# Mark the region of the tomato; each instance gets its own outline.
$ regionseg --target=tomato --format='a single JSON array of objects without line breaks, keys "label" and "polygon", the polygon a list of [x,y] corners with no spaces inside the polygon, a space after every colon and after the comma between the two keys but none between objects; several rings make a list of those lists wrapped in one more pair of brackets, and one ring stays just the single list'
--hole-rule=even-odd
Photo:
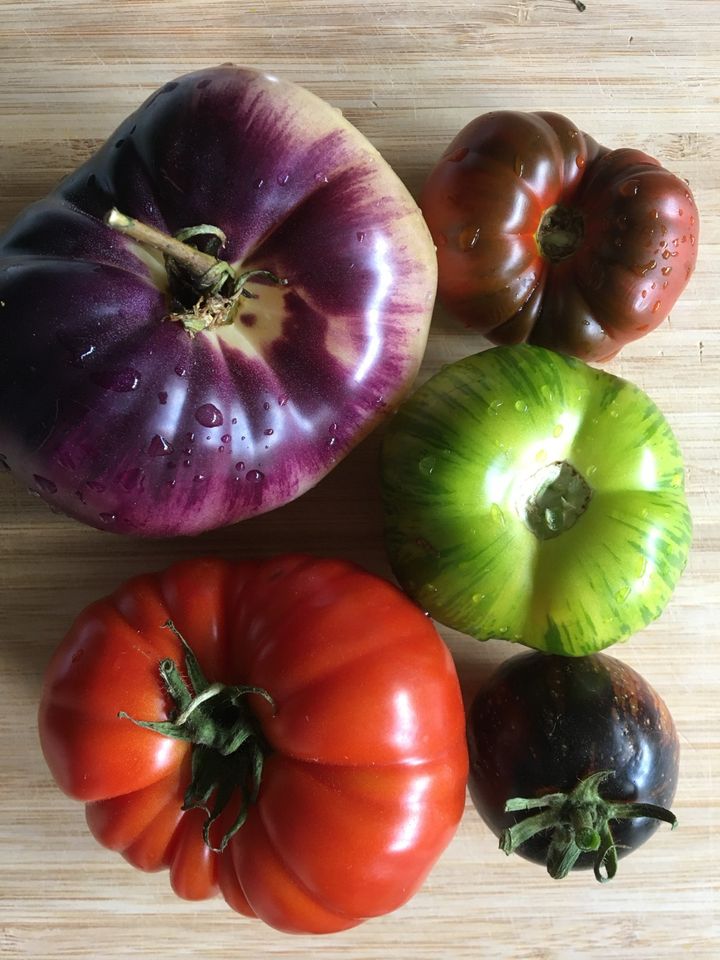
[{"label": "tomato", "polygon": [[578,655],[594,652],[642,628],[663,611],[686,564],[691,536],[691,522],[683,487],[683,464],[678,445],[666,420],[650,398],[634,385],[581,361],[533,346],[498,347],[446,366],[401,407],[384,438],[382,465],[387,545],[392,566],[403,587],[439,621],[481,639],[501,637],[549,652]]},{"label": "tomato", "polygon": [[182,75],[151,94],[93,155],[43,199],[25,209],[0,237],[0,463],[57,511],[109,532],[154,537],[198,534],[276,508],[308,491],[389,414],[411,387],[424,352],[436,290],[436,257],[422,214],[402,182],[367,139],[333,107],[301,87],[256,71],[227,64]]},{"label": "tomato", "polygon": [[40,709],[40,741],[51,772],[62,790],[86,804],[87,823],[97,839],[143,870],[169,869],[172,887],[181,898],[202,899],[220,892],[233,909],[289,932],[333,932],[397,908],[415,892],[453,834],[463,811],[467,768],[464,712],[453,661],[429,619],[393,585],[346,562],[288,555],[259,562],[230,563],[217,559],[192,560],[129,581],[79,615],[48,666]]},{"label": "tomato", "polygon": [[618,860],[648,840],[663,819],[675,826],[675,817],[667,808],[674,798],[678,778],[679,740],[669,709],[655,691],[636,671],[614,658],[599,654],[576,659],[533,653],[508,659],[476,696],[469,711],[468,732],[471,759],[470,794],[479,813],[501,841],[501,849],[546,865],[551,875],[561,879],[570,869],[593,866],[598,880],[611,879]]},{"label": "tomato", "polygon": [[498,111],[475,118],[455,137],[425,184],[420,203],[438,251],[440,298],[452,312],[499,344],[527,341],[591,360],[608,360],[625,344],[648,333],[666,318],[694,271],[697,256],[698,212],[688,185],[643,152],[633,149],[607,150],[559,114]]}]

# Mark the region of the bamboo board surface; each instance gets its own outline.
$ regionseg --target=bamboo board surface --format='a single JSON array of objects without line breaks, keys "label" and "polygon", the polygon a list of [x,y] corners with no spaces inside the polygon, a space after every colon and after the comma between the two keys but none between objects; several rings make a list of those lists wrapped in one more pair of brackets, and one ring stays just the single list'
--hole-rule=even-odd
[{"label": "bamboo board surface", "polygon": [[[40,753],[34,722],[43,668],[77,611],[131,574],[161,567],[176,558],[212,553],[234,558],[298,549],[345,556],[385,575],[376,466],[379,434],[372,435],[314,490],[283,509],[231,528],[183,541],[118,539],[51,513],[7,475],[0,476],[0,954],[4,958],[133,958],[320,957],[326,960],[477,958],[536,960],[613,957],[659,960],[720,957],[718,778],[720,771],[720,348],[718,263],[720,245],[720,1],[589,0],[583,14],[568,0],[369,0],[254,0],[210,4],[192,0],[0,0],[0,229],[85,158],[154,89],[182,72],[230,60],[262,68],[303,84],[338,107],[377,146],[415,194],[446,142],[473,116],[492,109],[548,109],[564,113],[606,146],[635,146],[655,156],[691,183],[702,218],[698,269],[668,322],[644,340],[627,347],[608,369],[637,383],[653,397],[670,420],[685,454],[695,537],[689,567],[662,619],[612,652],[637,669],[662,693],[682,737],[681,778],[675,805],[681,827],[672,834],[664,827],[643,850],[623,862],[615,882],[602,887],[584,873],[553,884],[538,867],[504,858],[468,802],[460,830],[419,894],[397,913],[323,940],[283,935],[234,915],[219,901],[192,905],[173,898],[165,874],[143,875],[91,840],[80,808],[55,789]],[[491,668],[516,650],[499,640],[480,645],[445,629],[468,697]],[[437,310],[421,377],[486,345]]]}]

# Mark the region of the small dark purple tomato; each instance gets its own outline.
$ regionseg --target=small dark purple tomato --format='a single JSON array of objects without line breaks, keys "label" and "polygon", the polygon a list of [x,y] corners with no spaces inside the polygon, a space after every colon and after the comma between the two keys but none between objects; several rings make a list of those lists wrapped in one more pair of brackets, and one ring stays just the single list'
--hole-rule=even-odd
[{"label": "small dark purple tomato", "polygon": [[575,868],[593,867],[598,880],[611,879],[619,859],[647,841],[663,819],[675,826],[675,817],[667,808],[674,798],[678,774],[679,744],[673,720],[663,700],[639,674],[620,661],[602,654],[578,658],[533,653],[509,658],[478,693],[469,711],[470,793],[477,810],[500,841],[501,849],[547,865],[548,872],[559,879]]}]

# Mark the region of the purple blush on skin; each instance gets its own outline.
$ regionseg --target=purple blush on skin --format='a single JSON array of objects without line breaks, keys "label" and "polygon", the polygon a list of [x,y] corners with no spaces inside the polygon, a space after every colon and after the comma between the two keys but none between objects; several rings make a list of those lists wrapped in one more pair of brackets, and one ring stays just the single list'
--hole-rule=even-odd
[{"label": "purple blush on skin", "polygon": [[[226,66],[186,75],[152,95],[83,166],[67,177],[51,195],[27,208],[0,238],[0,443],[3,464],[55,508],[103,530],[148,536],[193,535],[285,504],[315,484],[401,401],[414,379],[424,350],[435,294],[436,264],[432,243],[416,204],[378,152],[335,109],[300,87],[249,70]],[[223,232],[184,241],[209,256],[229,263],[230,278],[212,294],[149,243],[125,235],[103,221],[111,207],[166,235],[206,223]],[[248,278],[242,295],[234,279],[252,270],[270,271],[284,286],[264,274]]]}]

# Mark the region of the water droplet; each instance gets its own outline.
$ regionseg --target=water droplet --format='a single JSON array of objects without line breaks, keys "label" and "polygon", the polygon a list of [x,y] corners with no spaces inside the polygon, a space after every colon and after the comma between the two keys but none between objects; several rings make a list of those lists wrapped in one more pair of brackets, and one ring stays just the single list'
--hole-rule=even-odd
[{"label": "water droplet", "polygon": [[586,471],[585,471],[588,477],[594,475],[597,471],[597,465],[592,464],[587,467]]},{"label": "water droplet", "polygon": [[246,479],[251,482],[258,483],[264,481],[264,474],[260,471],[254,469],[247,472]]},{"label": "water droplet", "polygon": [[110,512],[104,512],[99,514],[100,519],[105,523],[111,523],[117,521],[117,514]]},{"label": "water droplet", "polygon": [[218,447],[218,452],[223,453],[225,450],[225,446],[222,445]]},{"label": "water droplet", "polygon": [[126,470],[120,477],[120,482],[124,489],[129,491],[138,488],[142,488],[144,479],[144,473],[142,469],[136,467]]},{"label": "water droplet", "polygon": [[627,197],[636,196],[639,191],[639,181],[635,180],[628,180],[621,186],[619,191],[622,196]]},{"label": "water droplet", "polygon": [[468,226],[461,231],[458,237],[458,243],[461,249],[467,251],[475,248],[479,241],[481,234],[481,228],[478,226]]},{"label": "water droplet", "polygon": [[515,401],[514,406],[517,411],[521,413],[527,412],[528,408],[527,404],[522,400],[519,399]]},{"label": "water droplet", "polygon": [[278,185],[283,186],[289,183],[290,175],[287,171],[277,175],[277,181]]},{"label": "water droplet", "polygon": [[120,138],[114,145],[115,149],[118,149],[122,147],[125,142],[125,138]]},{"label": "water droplet", "polygon": [[226,444],[230,443],[231,439],[231,435],[226,433],[227,434],[222,435],[221,440],[222,444]]},{"label": "water droplet", "polygon": [[173,452],[173,445],[158,433],[151,439],[148,451],[151,457],[163,457]]},{"label": "water droplet", "polygon": [[538,461],[543,461],[547,460],[547,454],[545,449],[540,449],[536,454],[535,459]]},{"label": "water droplet", "polygon": [[540,391],[543,397],[548,401],[552,401],[553,395],[551,388],[546,384],[542,384],[540,387]]},{"label": "water droplet", "polygon": [[48,478],[35,474],[34,473],[33,479],[41,492],[47,494],[53,494],[57,492],[57,484]]},{"label": "water droplet", "polygon": [[625,586],[615,593],[615,597],[616,601],[620,602],[624,602],[629,597],[631,590],[630,586]]},{"label": "water droplet", "polygon": [[497,399],[493,399],[490,403],[488,407],[488,411],[496,415],[501,407],[503,406],[503,401]]},{"label": "water droplet", "polygon": [[72,453],[68,449],[61,448],[55,453],[54,458],[55,462],[61,467],[68,470],[73,470],[77,467]]},{"label": "water droplet", "polygon": [[201,474],[195,474],[193,478],[194,482],[202,481],[206,480],[208,476]]},{"label": "water droplet", "polygon": [[231,420],[231,424],[234,425],[238,424],[236,423],[238,422],[236,417],[233,417]]},{"label": "water droplet", "polygon": [[554,427],[553,432],[553,437],[558,438],[563,432],[564,428],[562,424],[558,424]]},{"label": "water droplet", "polygon": [[182,461],[183,465],[183,466],[188,467],[191,465],[191,461],[190,459],[186,459]]},{"label": "water droplet", "polygon": [[274,431],[273,428],[267,428],[263,431],[265,436],[269,436],[273,435]]},{"label": "water droplet", "polygon": [[202,425],[209,428],[220,426],[224,422],[222,413],[213,403],[208,403],[202,405],[195,410],[195,419]]},{"label": "water droplet", "polygon": [[636,265],[633,269],[636,274],[640,276],[644,276],[647,272],[656,268],[657,264],[656,259],[652,259],[643,264]]},{"label": "water droplet", "polygon": [[268,410],[270,409],[270,403],[267,401],[266,400],[263,404],[263,409],[267,411]]},{"label": "water droplet", "polygon": [[485,600],[485,595],[481,593],[474,593],[471,598],[473,603],[476,604],[480,603],[484,598]]},{"label": "water droplet", "polygon": [[377,407],[385,407],[386,403],[385,398],[381,395],[375,396],[374,405]]},{"label": "water droplet", "polygon": [[648,290],[644,289],[641,292],[641,296],[643,299],[647,297]]},{"label": "water droplet", "polygon": [[328,178],[324,173],[320,172],[316,172],[314,175],[314,181],[322,183],[328,183]]},{"label": "water droplet", "polygon": [[175,365],[174,372],[180,377],[184,377],[187,371],[185,366],[181,364]]},{"label": "water droplet", "polygon": [[652,313],[657,313],[661,306],[661,301],[657,300],[654,304],[652,308]]},{"label": "water droplet", "polygon": [[210,85],[212,78],[206,77],[202,79],[197,83],[197,89],[203,89]]},{"label": "water droplet", "polygon": [[358,242],[362,243],[365,239],[365,232],[361,231],[356,232],[356,237],[358,241]]},{"label": "water droplet", "polygon": [[519,177],[522,177],[524,172],[524,159],[519,156],[515,156],[513,166],[515,174]]},{"label": "water droplet", "polygon": [[661,268],[661,272],[664,276],[668,276],[671,272],[672,271],[672,267],[670,266],[666,266]]},{"label": "water droplet", "polygon": [[462,161],[469,152],[469,147],[459,147],[445,158],[450,162],[458,162]]},{"label": "water droplet", "polygon": [[286,395],[281,395],[283,396],[278,397],[277,401],[279,406],[284,406],[288,403],[289,399],[290,398]]},{"label": "water droplet", "polygon": [[168,392],[162,391],[158,393],[158,397],[159,403],[163,405],[167,403],[168,396]]},{"label": "water droplet", "polygon": [[419,461],[418,468],[421,474],[427,477],[431,476],[436,464],[436,457],[428,455],[424,457]]},{"label": "water droplet", "polygon": [[328,447],[332,447],[336,445],[337,441],[337,437],[331,436],[333,437],[329,437],[326,441],[326,444]]},{"label": "water droplet", "polygon": [[578,155],[575,160],[576,166],[581,170],[585,168],[586,164],[586,158],[580,155]]},{"label": "water droplet", "polygon": [[490,509],[490,515],[493,521],[499,525],[503,527],[505,526],[505,516],[503,511],[497,503],[493,503]]},{"label": "water droplet", "polygon": [[235,464],[235,469],[239,471],[243,471],[245,468],[245,463],[242,461],[240,461]]},{"label": "water droplet", "polygon": [[254,188],[259,189],[263,186],[265,182],[263,178],[259,178],[254,181]]},{"label": "water droplet", "polygon": [[123,368],[125,369],[98,371],[93,372],[92,377],[93,381],[104,389],[119,393],[128,392],[136,389],[140,381],[140,373],[136,370],[132,368]]},{"label": "water droplet", "polygon": [[337,433],[338,429],[338,425],[337,422],[331,422],[328,428],[328,432],[331,433]]},{"label": "water droplet", "polygon": [[183,453],[189,456],[190,455],[192,454],[192,447],[187,447],[183,449]]}]

